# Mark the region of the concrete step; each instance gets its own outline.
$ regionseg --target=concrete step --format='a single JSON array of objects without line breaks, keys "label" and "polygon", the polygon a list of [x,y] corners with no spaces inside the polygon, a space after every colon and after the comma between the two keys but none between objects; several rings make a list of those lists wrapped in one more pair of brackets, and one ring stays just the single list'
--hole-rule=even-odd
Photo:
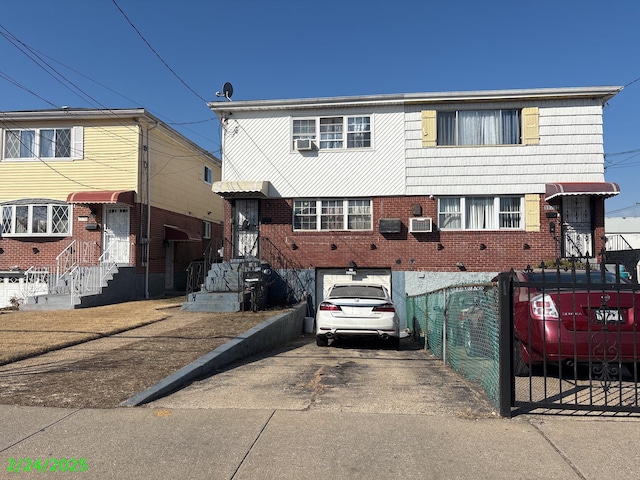
[{"label": "concrete step", "polygon": [[23,311],[54,310],[59,310],[74,309],[81,302],[80,297],[74,296],[72,301],[70,294],[44,294],[32,297],[28,297],[24,303],[19,308]]},{"label": "concrete step", "polygon": [[235,302],[184,302],[181,309],[184,311],[199,312],[239,312],[241,309],[241,303],[237,301]]},{"label": "concrete step", "polygon": [[238,292],[194,292],[188,296],[187,301],[182,304],[182,311],[213,312],[235,312],[240,311],[241,304],[238,298]]}]

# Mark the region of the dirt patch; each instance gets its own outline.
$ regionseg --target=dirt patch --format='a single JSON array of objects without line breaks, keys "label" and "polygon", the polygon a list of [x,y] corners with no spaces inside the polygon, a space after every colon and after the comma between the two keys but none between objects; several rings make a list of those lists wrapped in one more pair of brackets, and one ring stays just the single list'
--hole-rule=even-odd
[{"label": "dirt patch", "polygon": [[[264,321],[287,310],[277,310],[258,312],[217,313],[183,312],[174,299],[133,302],[106,307],[52,312],[13,312],[0,315],[0,358],[6,364],[0,368],[0,403],[32,406],[91,408],[112,408],[235,337]],[[60,348],[71,344],[79,344],[75,347]]]}]

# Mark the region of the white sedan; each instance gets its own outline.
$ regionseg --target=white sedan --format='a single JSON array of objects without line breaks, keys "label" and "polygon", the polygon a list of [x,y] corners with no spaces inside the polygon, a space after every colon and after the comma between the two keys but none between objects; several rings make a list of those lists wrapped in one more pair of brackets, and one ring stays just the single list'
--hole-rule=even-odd
[{"label": "white sedan", "polygon": [[386,287],[378,284],[348,283],[350,284],[336,284],[331,287],[328,294],[318,307],[316,314],[316,340],[318,346],[327,346],[329,339],[344,337],[371,336],[379,337],[388,340],[394,347],[398,348],[400,339],[399,320],[395,306]]}]

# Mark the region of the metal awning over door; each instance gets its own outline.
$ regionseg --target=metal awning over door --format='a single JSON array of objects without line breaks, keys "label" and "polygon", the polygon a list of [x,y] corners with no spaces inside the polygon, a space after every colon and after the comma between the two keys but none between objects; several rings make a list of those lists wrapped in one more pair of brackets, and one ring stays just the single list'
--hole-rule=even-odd
[{"label": "metal awning over door", "polygon": [[118,190],[103,190],[101,191],[82,191],[70,193],[67,197],[67,203],[74,204],[113,204],[120,203],[130,205],[134,205],[135,199],[135,191],[130,190],[126,191]]},{"label": "metal awning over door", "polygon": [[558,197],[565,196],[585,195],[592,196],[602,196],[606,198],[614,196],[620,193],[620,188],[616,183],[610,182],[562,182],[560,183],[550,183],[546,184],[545,195],[545,200],[548,201]]}]

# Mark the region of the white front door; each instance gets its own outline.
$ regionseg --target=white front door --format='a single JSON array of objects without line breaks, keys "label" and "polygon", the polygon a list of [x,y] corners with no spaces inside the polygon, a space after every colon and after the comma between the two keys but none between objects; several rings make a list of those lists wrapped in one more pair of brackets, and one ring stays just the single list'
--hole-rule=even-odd
[{"label": "white front door", "polygon": [[103,241],[105,257],[105,261],[128,266],[130,258],[130,242],[129,238],[130,212],[129,207],[125,206],[106,206],[104,214],[103,231]]},{"label": "white front door", "polygon": [[583,195],[578,195],[574,196],[565,196],[563,199],[562,219],[563,257],[570,257],[585,258],[594,256],[593,247],[592,215],[590,197]]},{"label": "white front door", "polygon": [[258,217],[258,209],[259,201],[254,199],[237,199],[234,206],[235,210],[235,225],[234,234],[236,257],[258,257],[258,236],[259,232]]}]

